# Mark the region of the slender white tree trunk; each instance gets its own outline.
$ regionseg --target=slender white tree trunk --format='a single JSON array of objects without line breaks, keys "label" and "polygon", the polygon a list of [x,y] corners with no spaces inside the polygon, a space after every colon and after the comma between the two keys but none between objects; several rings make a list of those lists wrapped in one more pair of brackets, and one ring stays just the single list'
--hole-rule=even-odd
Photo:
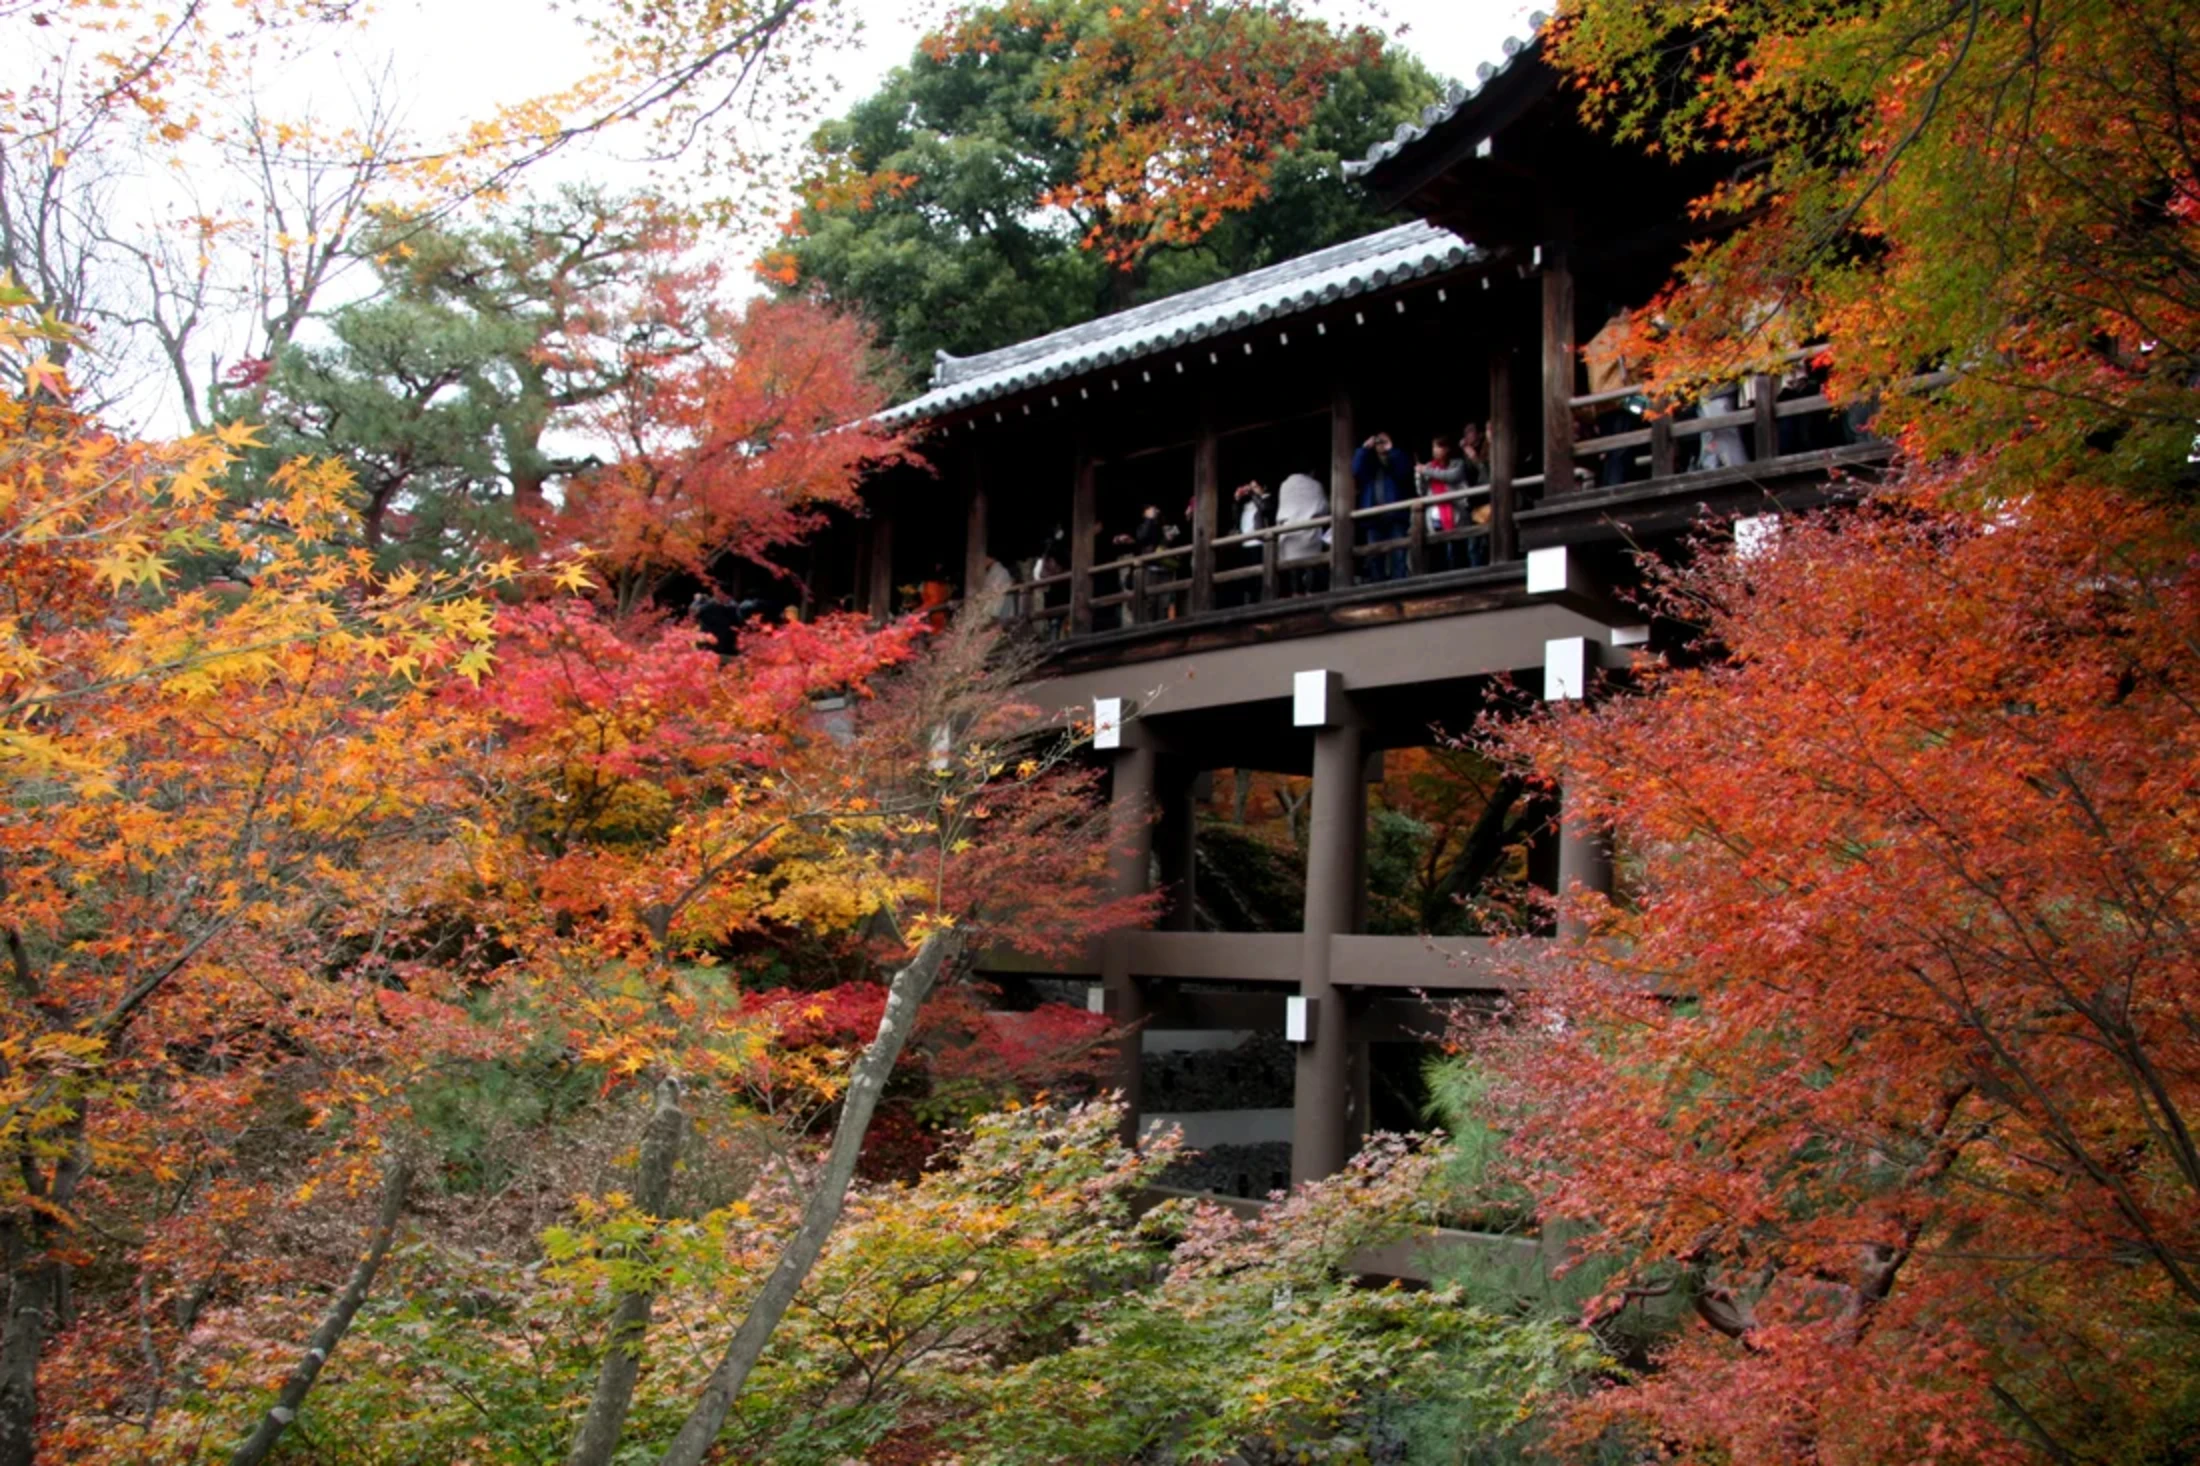
[{"label": "slender white tree trunk", "polygon": [[[607,1349],[588,1412],[575,1435],[566,1466],[607,1466],[617,1445],[629,1410],[641,1362],[641,1350],[653,1307],[654,1290],[645,1286],[619,1294],[608,1335]],[[686,1117],[680,1105],[681,1088],[677,1079],[667,1078],[657,1087],[653,1112],[646,1128],[637,1169],[636,1203],[649,1217],[660,1218],[667,1213],[674,1171],[685,1139]]]},{"label": "slender white tree trunk", "polygon": [[878,1032],[855,1066],[823,1172],[806,1206],[801,1222],[704,1388],[696,1404],[660,1460],[660,1466],[701,1466],[746,1382],[824,1248],[841,1215],[867,1130],[882,1092],[914,1028],[918,1010],[946,961],[960,949],[961,937],[952,930],[929,936],[910,963],[894,975]]}]

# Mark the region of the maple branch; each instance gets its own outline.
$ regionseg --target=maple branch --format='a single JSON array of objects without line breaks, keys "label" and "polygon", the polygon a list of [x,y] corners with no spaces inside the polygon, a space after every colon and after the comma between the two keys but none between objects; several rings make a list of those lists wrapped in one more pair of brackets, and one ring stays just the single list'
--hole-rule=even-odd
[{"label": "maple branch", "polygon": [[[699,111],[688,123],[688,136],[681,146],[651,157],[652,162],[677,157],[707,123],[731,106],[781,33],[810,0],[778,0],[772,9],[749,25],[661,75],[649,78],[626,97],[611,102],[586,120],[561,126],[539,137],[464,190],[456,190],[421,217],[428,221],[447,216],[474,199],[496,197],[514,177],[576,142],[638,119],[692,89],[725,59],[741,53],[741,64],[717,101]],[[458,148],[392,159],[393,165],[416,168],[442,166],[467,156],[469,149]]]},{"label": "maple branch", "polygon": [[235,923],[235,915],[223,915],[212,920],[176,955],[144,977],[124,995],[106,1015],[84,1027],[87,1034],[110,1042],[125,1032],[146,1004],[168,980],[194,960],[205,947]]},{"label": "maple branch", "polygon": [[2037,1439],[2042,1449],[2056,1462],[2076,1464],[2081,1459],[2058,1440],[2016,1396],[1997,1381],[1988,1380],[1987,1385],[1990,1393],[2024,1425]]},{"label": "maple branch", "polygon": [[1978,32],[1983,10],[1982,0],[1969,0],[1966,30],[1953,58],[1927,91],[1921,110],[1903,137],[1890,147],[1880,169],[1867,186],[1820,233],[1809,253],[1818,253],[1829,247],[1847,231],[1866,205],[1890,180],[1896,164],[1921,135],[1933,118],[1947,89],[1964,65]]},{"label": "maple branch", "polygon": [[369,1238],[368,1249],[355,1268],[347,1286],[324,1317],[296,1366],[287,1378],[274,1405],[269,1408],[254,1431],[230,1456],[229,1466],[260,1466],[294,1420],[319,1374],[365,1300],[393,1240],[413,1175],[413,1161],[408,1154],[392,1161],[386,1173],[379,1210]]}]

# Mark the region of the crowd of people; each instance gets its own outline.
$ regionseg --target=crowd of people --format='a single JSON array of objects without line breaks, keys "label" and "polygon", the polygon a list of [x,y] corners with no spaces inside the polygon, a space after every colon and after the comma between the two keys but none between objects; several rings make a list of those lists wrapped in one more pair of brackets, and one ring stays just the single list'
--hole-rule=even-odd
[{"label": "crowd of people", "polygon": [[[1456,437],[1435,437],[1420,458],[1399,449],[1387,431],[1369,435],[1351,460],[1355,507],[1364,511],[1400,504],[1397,513],[1357,514],[1343,529],[1355,538],[1356,581],[1376,583],[1407,576],[1412,512],[1425,514],[1425,569],[1431,573],[1489,564],[1490,477],[1486,433],[1472,422]],[[1258,478],[1235,486],[1216,531],[1217,605],[1228,607],[1262,600],[1266,542],[1273,541],[1278,593],[1301,596],[1329,589],[1334,525],[1328,486],[1316,475],[1294,471],[1272,486]],[[1127,524],[1095,525],[1091,559],[1097,571],[1095,625],[1100,630],[1169,618],[1187,610],[1196,501],[1172,516],[1159,501],[1148,501]],[[1057,523],[1031,553],[1006,562],[986,556],[975,591],[984,614],[1008,626],[1029,620],[1059,633],[1070,601],[1071,533]],[[941,623],[960,593],[942,565],[916,586],[915,609]]]},{"label": "crowd of people", "polygon": [[[1313,473],[1292,472],[1273,485],[1255,478],[1234,487],[1215,527],[1215,604],[1222,608],[1330,590],[1335,534],[1350,535],[1353,584],[1377,583],[1488,566],[1491,561],[1491,451],[1484,425],[1469,421],[1456,436],[1434,436],[1420,455],[1402,449],[1387,430],[1371,433],[1350,458],[1352,517],[1333,522],[1330,487]],[[1158,501],[1144,502],[1130,520],[1095,525],[1091,544],[1093,625],[1097,631],[1173,618],[1189,612],[1197,502],[1190,499],[1173,515]],[[1575,411],[1574,440],[1591,445],[1572,463],[1572,487],[1614,486],[1649,478],[1653,467],[1647,446],[1601,447],[1595,441],[1637,433],[1653,410],[1632,357],[1635,324],[1629,313],[1616,310],[1582,350],[1587,390]],[[1781,402],[1821,393],[1824,373],[1798,352],[1783,374],[1720,388],[1670,410],[1680,471],[1705,471],[1746,465],[1763,445],[1736,419],[1750,412],[1753,392],[1769,387]],[[1006,626],[1030,623],[1051,636],[1068,632],[1072,531],[1057,523],[1030,552],[1005,561],[986,556],[969,591],[986,616]],[[1866,435],[1869,402],[1846,411],[1780,412],[1772,451],[1783,456],[1857,441]],[[902,604],[942,629],[966,592],[937,562],[919,582],[902,590]],[[737,627],[764,607],[700,594],[690,610],[708,646],[730,650]],[[1423,515],[1419,565],[1412,552],[1415,513]]]},{"label": "crowd of people", "polygon": [[[1399,448],[1388,432],[1373,433],[1356,449],[1351,466],[1355,507],[1361,511],[1403,505],[1396,513],[1357,514],[1344,529],[1358,545],[1356,580],[1389,581],[1407,576],[1414,506],[1425,515],[1426,569],[1433,572],[1488,564],[1489,470],[1486,436],[1480,424],[1469,424],[1457,438],[1436,437],[1420,459]],[[1217,526],[1218,603],[1225,606],[1259,600],[1267,540],[1273,540],[1279,592],[1304,595],[1328,588],[1335,523],[1330,523],[1331,497],[1326,483],[1312,474],[1296,471],[1272,486],[1258,479],[1235,486],[1224,522]],[[1180,518],[1170,518],[1159,503],[1146,503],[1130,529],[1101,534],[1094,563],[1116,568],[1125,620],[1149,620],[1172,613],[1190,575],[1189,541],[1197,503],[1187,503]],[[1049,552],[1033,560],[1027,582],[1066,570],[1066,555]],[[1144,597],[1136,591],[1141,561],[1146,568]]]}]

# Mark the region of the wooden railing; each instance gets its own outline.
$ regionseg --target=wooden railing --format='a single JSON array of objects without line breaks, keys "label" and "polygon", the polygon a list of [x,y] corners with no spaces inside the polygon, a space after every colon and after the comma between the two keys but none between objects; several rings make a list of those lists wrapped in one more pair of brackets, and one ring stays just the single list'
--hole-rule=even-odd
[{"label": "wooden railing", "polygon": [[[1490,426],[1490,482],[1431,492],[1381,505],[1350,508],[1352,439],[1349,408],[1340,408],[1333,445],[1330,513],[1223,536],[1199,532],[1166,547],[1097,561],[1073,551],[1073,566],[1014,583],[999,606],[1004,621],[1031,627],[1052,640],[1115,631],[1177,619],[1221,615],[1385,583],[1474,570],[1516,553],[1515,512],[1531,506],[1540,520],[1578,488],[1595,488],[1613,453],[1626,455],[1614,482],[1638,489],[1669,480],[1689,481],[1701,458],[1697,448],[1706,434],[1738,429],[1746,444],[1727,465],[1752,465],[1746,475],[1824,471],[1823,444],[1791,455],[1781,453],[1781,426],[1796,419],[1830,417],[1844,410],[1820,390],[1780,399],[1778,370],[1826,350],[1815,344],[1783,354],[1747,380],[1749,403],[1730,411],[1704,413],[1698,404],[1643,404],[1648,420],[1640,427],[1576,439],[1572,413],[1644,397],[1640,385],[1550,399],[1567,404],[1560,430],[1544,435],[1546,454],[1570,470],[1553,483],[1549,473],[1515,474],[1516,427],[1508,415],[1494,412]],[[1093,463],[1081,460],[1071,523],[1089,528],[1096,521]],[[1209,525],[1226,513],[1211,465],[1197,479],[1195,499]],[[1282,547],[1291,536],[1327,536],[1332,542],[1286,558]],[[1509,370],[1492,362],[1492,402],[1510,401]],[[1927,389],[1952,380],[1947,372],[1911,378],[1899,390]],[[1430,511],[1448,504],[1458,511],[1451,530],[1431,526]],[[973,519],[972,563],[983,563],[982,519]],[[1847,428],[1823,436],[1870,445]],[[1489,508],[1488,523],[1471,523],[1474,509]]]},{"label": "wooden railing", "polygon": [[[1282,543],[1291,536],[1322,535],[1338,522],[1330,514],[1212,538],[1209,579],[1221,610],[1276,603],[1328,586],[1335,558],[1326,542],[1308,554],[1284,557]],[[1355,537],[1348,550],[1355,583],[1394,578],[1365,571],[1366,562],[1395,553],[1403,554],[1407,577],[1421,577],[1435,570],[1470,568],[1464,559],[1448,567],[1439,563],[1443,552],[1455,546],[1488,545],[1492,527],[1465,523],[1446,531],[1429,527],[1429,510],[1448,503],[1467,510],[1490,501],[1492,486],[1482,483],[1350,511],[1345,520]],[[1091,566],[1085,603],[1098,630],[1113,630],[1191,615],[1197,579],[1197,547],[1188,541],[1157,550],[1114,558]],[[1077,606],[1075,571],[1061,571],[1015,583],[1006,619],[1065,635]],[[1386,516],[1405,518],[1406,534],[1360,542],[1359,526]],[[1237,552],[1258,547],[1259,563],[1229,563]],[[1540,475],[1515,480],[1516,487],[1534,488]]]},{"label": "wooden railing", "polygon": [[[1732,411],[1680,416],[1690,405],[1678,403],[1647,403],[1645,427],[1578,439],[1571,442],[1576,484],[1558,486],[1560,491],[1573,487],[1594,486],[1607,454],[1627,453],[1625,481],[1632,483],[1670,478],[1691,471],[1685,464],[1700,456],[1684,452],[1708,433],[1733,429],[1748,433],[1747,462],[1770,463],[1786,457],[1779,442],[1782,422],[1810,417],[1833,418],[1847,409],[1819,391],[1783,399],[1778,395],[1784,373],[1765,371],[1748,375],[1736,384],[1735,397],[1750,400]],[[1646,398],[1640,384],[1573,396],[1569,403],[1575,411]],[[1828,345],[1821,342],[1782,353],[1770,362],[1780,369],[1825,353]],[[1917,375],[1900,384],[1900,390],[1913,391],[1944,385],[1953,379],[1953,373],[1935,372]]]}]

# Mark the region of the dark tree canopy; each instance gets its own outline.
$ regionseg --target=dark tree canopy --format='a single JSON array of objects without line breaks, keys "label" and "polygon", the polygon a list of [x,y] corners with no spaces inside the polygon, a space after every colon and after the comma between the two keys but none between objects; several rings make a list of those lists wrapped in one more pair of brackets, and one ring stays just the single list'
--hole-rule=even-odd
[{"label": "dark tree canopy", "polygon": [[978,353],[1373,232],[1394,222],[1341,177],[1339,165],[1393,130],[1436,96],[1440,83],[1416,58],[1394,48],[1337,76],[1306,134],[1280,157],[1263,199],[1224,218],[1195,246],[1160,246],[1123,272],[1081,241],[1089,222],[1040,201],[1077,177],[1082,146],[1045,107],[1047,80],[1082,36],[1106,22],[1107,9],[1091,0],[1043,0],[1000,15],[983,47],[922,46],[880,91],[819,131],[819,163],[807,201],[768,267],[785,288],[813,292],[868,316],[917,382],[938,352]]},{"label": "dark tree canopy", "polygon": [[661,277],[687,240],[647,202],[576,188],[470,229],[393,214],[381,216],[351,244],[380,277],[374,294],[328,314],[326,341],[293,345],[234,389],[225,405],[232,413],[265,415],[269,466],[297,452],[340,457],[353,469],[366,544],[386,553],[429,558],[467,555],[484,541],[525,542],[548,486],[589,464],[558,451],[564,417],[615,390],[625,369],[623,356],[603,343],[664,325],[646,284]]}]

